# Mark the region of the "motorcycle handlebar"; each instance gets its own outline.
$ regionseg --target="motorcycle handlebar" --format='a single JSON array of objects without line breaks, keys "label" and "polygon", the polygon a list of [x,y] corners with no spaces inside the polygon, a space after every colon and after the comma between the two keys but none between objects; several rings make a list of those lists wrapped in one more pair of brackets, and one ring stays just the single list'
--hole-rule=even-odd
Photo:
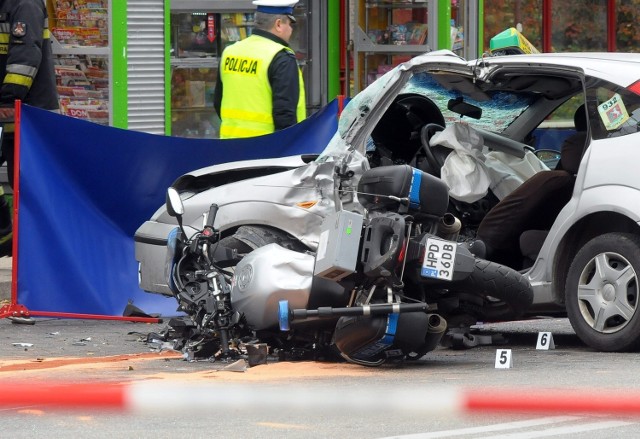
[{"label": "motorcycle handlebar", "polygon": [[218,209],[218,205],[216,204],[211,204],[207,218],[206,222],[205,227],[212,228],[217,214]]}]

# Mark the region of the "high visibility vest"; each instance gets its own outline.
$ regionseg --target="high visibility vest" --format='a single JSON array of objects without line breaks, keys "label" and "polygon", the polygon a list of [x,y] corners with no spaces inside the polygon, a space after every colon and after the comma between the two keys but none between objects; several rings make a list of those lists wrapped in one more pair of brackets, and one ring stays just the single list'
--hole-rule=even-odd
[{"label": "high visibility vest", "polygon": [[[224,51],[220,65],[220,75],[224,88],[221,105],[221,117],[220,138],[231,138],[250,137],[273,133],[275,128],[272,112],[272,92],[268,77],[268,68],[275,55],[284,49],[293,52],[290,48],[269,39],[256,35],[252,35],[246,39],[227,47]],[[306,117],[304,85],[302,73],[298,68],[299,86],[300,91],[296,114],[298,123]]]}]

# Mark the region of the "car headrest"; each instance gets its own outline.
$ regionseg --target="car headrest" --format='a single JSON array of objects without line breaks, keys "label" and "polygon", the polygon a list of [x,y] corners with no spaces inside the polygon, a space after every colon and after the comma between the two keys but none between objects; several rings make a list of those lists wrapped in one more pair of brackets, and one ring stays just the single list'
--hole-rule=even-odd
[{"label": "car headrest", "polygon": [[574,125],[577,132],[584,132],[588,130],[587,116],[584,103],[577,108],[574,114]]},{"label": "car headrest", "polygon": [[587,132],[578,132],[568,137],[564,142],[561,149],[560,168],[572,174],[577,174],[579,166],[587,139]]},{"label": "car headrest", "polygon": [[572,174],[576,174],[578,170],[581,159],[587,139],[587,135],[588,127],[586,110],[584,104],[581,104],[576,110],[574,114],[574,125],[577,132],[565,139],[561,148],[560,168]]}]

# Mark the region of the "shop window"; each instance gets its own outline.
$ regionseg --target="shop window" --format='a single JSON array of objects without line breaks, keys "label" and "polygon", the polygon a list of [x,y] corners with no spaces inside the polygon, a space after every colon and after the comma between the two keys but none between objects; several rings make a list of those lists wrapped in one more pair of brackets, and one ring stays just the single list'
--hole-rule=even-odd
[{"label": "shop window", "polygon": [[617,22],[616,33],[616,50],[623,52],[640,52],[640,0],[618,0],[616,3],[616,18]]},{"label": "shop window", "polygon": [[499,33],[511,27],[518,28],[523,34],[538,50],[542,51],[542,0],[493,0],[484,2],[484,50],[488,50],[490,40]]},{"label": "shop window", "polygon": [[551,10],[552,21],[551,25],[552,31],[551,40],[552,52],[607,51],[607,3],[600,0],[585,0],[581,2],[570,2],[553,1]]}]

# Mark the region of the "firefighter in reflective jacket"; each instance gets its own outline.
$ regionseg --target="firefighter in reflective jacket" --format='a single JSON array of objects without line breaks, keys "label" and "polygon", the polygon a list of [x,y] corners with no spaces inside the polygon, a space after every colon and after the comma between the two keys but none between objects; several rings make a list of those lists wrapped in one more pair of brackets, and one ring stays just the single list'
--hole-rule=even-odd
[{"label": "firefighter in reflective jacket", "polygon": [[[46,6],[42,0],[0,0],[0,77],[2,81],[0,88],[0,117],[9,115],[14,107],[14,100],[20,100],[26,104],[43,109],[54,110],[58,108],[58,100]],[[13,126],[9,124],[4,126],[2,153],[2,158],[7,161],[10,175],[12,176],[13,144],[7,144],[12,138]],[[13,184],[12,177],[9,184]]]},{"label": "firefighter in reflective jacket", "polygon": [[296,22],[293,13],[293,7],[298,1],[284,0],[256,0],[255,27],[251,36],[228,47],[224,50],[220,64],[214,96],[214,106],[221,120],[220,138],[231,138],[250,137],[268,134],[292,125],[303,120],[306,116],[306,107],[303,77],[296,60],[294,51],[290,48],[288,42],[293,31],[292,24]]},{"label": "firefighter in reflective jacket", "polygon": [[[3,128],[0,164],[7,162],[7,170],[9,178],[9,184],[13,187],[14,125],[5,121],[13,121],[13,112],[15,99],[32,106],[48,110],[58,110],[58,100],[46,6],[42,0],[0,0],[0,77],[2,81],[0,88],[0,124],[4,121]],[[7,210],[5,197],[0,195],[0,257],[3,252],[3,238],[8,235],[7,230],[11,230],[10,216],[7,224]]]}]

